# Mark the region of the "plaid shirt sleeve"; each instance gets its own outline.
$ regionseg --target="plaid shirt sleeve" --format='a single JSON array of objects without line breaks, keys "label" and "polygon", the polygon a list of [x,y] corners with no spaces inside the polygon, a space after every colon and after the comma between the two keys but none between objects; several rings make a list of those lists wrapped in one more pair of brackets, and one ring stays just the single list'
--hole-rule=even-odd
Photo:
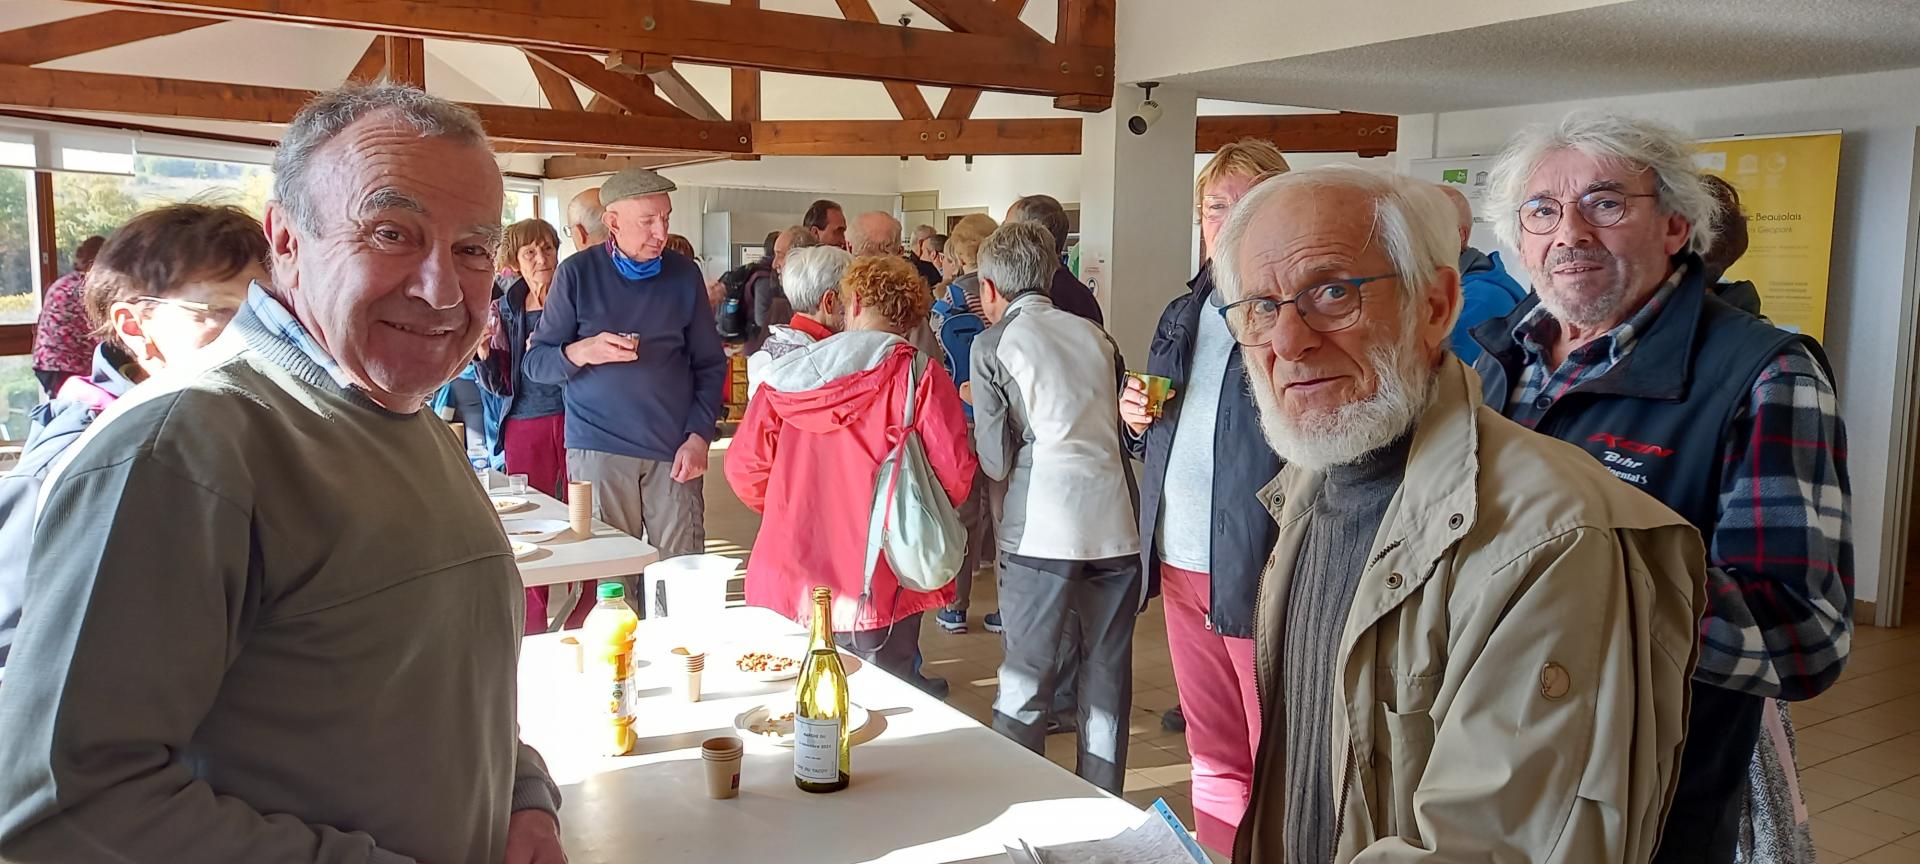
[{"label": "plaid shirt sleeve", "polygon": [[1808,351],[1797,345],[1780,354],[1755,381],[1747,407],[1736,416],[1724,446],[1725,474],[1711,545],[1701,655],[1695,679],[1720,687],[1785,700],[1810,699],[1837,681],[1850,649],[1853,572],[1845,430],[1837,411],[1834,390]]}]

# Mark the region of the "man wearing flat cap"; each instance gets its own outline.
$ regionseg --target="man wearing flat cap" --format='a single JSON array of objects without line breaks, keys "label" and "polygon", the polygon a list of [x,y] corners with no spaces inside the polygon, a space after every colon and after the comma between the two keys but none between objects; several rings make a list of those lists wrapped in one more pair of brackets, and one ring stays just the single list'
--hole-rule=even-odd
[{"label": "man wearing flat cap", "polygon": [[[667,250],[673,182],[648,169],[629,168],[608,179],[600,189],[610,240],[567,258],[557,269],[547,303],[526,356],[527,375],[535,380],[563,385],[568,475],[594,484],[596,515],[616,528],[649,541],[665,557],[699,553],[705,545],[701,476],[707,471],[709,442],[715,438],[727,365],[700,269],[692,260]],[[638,598],[631,583],[626,596]]]}]

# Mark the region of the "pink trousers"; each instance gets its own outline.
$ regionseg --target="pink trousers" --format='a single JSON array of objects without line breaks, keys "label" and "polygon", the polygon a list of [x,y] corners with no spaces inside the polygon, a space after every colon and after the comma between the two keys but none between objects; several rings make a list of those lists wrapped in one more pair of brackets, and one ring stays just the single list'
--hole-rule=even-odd
[{"label": "pink trousers", "polygon": [[1182,710],[1187,724],[1186,739],[1191,761],[1191,789],[1198,840],[1221,854],[1231,853],[1235,833],[1248,804],[1254,757],[1261,731],[1259,706],[1255,690],[1254,640],[1221,636],[1208,629],[1206,616],[1210,606],[1210,575],[1162,565],[1163,599],[1171,657]]}]

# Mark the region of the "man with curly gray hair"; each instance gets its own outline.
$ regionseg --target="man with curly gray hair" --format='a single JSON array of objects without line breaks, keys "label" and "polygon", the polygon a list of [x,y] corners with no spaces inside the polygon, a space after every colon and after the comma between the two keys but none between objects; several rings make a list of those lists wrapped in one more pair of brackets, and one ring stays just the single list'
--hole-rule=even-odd
[{"label": "man with curly gray hair", "polygon": [[1802,701],[1823,691],[1838,678],[1849,651],[1853,572],[1845,430],[1837,412],[1830,367],[1816,340],[1772,326],[1713,297],[1700,253],[1710,247],[1717,204],[1693,166],[1691,145],[1664,125],[1607,113],[1578,112],[1555,124],[1522,131],[1495,163],[1493,186],[1497,229],[1532,274],[1535,297],[1473,332],[1486,352],[1477,363],[1488,405],[1526,426],[1584,448],[1617,477],[1653,495],[1690,521],[1708,541],[1707,603],[1679,785],[1656,862],[1732,862],[1746,780],[1767,698]]}]

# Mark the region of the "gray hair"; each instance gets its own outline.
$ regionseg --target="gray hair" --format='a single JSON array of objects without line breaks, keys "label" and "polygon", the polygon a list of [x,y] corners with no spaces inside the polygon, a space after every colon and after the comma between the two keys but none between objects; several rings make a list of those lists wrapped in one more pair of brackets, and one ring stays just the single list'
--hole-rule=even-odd
[{"label": "gray hair", "polygon": [[1693,148],[1684,135],[1664,124],[1608,112],[1582,109],[1569,114],[1558,123],[1532,126],[1515,135],[1493,164],[1490,195],[1496,212],[1500,214],[1494,226],[1502,242],[1516,249],[1524,235],[1519,214],[1522,204],[1537,191],[1526,187],[1539,163],[1553,152],[1570,149],[1599,160],[1620,162],[1636,170],[1652,170],[1658,204],[1663,213],[1684,217],[1692,227],[1687,250],[1700,253],[1713,245],[1714,219],[1720,208],[1693,163]]},{"label": "gray hair", "polygon": [[[872,211],[861,214],[850,222],[847,239],[849,248],[857,255],[873,255],[890,254],[894,245],[898,243],[901,225],[892,215],[881,211]],[[882,221],[869,217],[883,217]],[[873,229],[878,233],[870,233],[869,228]]]},{"label": "gray hair", "polygon": [[1441,191],[1429,183],[1404,176],[1345,165],[1328,165],[1281,174],[1256,186],[1235,207],[1217,236],[1212,272],[1223,296],[1230,302],[1244,298],[1246,290],[1239,268],[1238,254],[1266,199],[1288,189],[1338,189],[1359,192],[1372,201],[1372,232],[1368,242],[1379,242],[1397,276],[1403,318],[1410,321],[1416,313],[1415,303],[1426,291],[1438,269],[1457,269],[1460,250],[1458,221],[1454,208]]},{"label": "gray hair", "polygon": [[848,265],[854,260],[852,254],[838,247],[817,245],[804,248],[794,248],[789,251],[781,273],[781,287],[795,312],[812,314],[817,312],[823,296],[830,291],[836,290]]},{"label": "gray hair", "polygon": [[585,232],[590,242],[608,236],[604,221],[605,208],[600,204],[599,190],[596,186],[577,193],[568,203],[567,215],[569,227],[578,226]]},{"label": "gray hair", "polygon": [[1010,223],[1036,223],[1044,227],[1051,235],[1052,249],[1056,256],[1066,249],[1070,225],[1066,211],[1059,201],[1051,196],[1042,194],[1025,196],[1016,200],[1009,208],[1006,221]]},{"label": "gray hair", "polygon": [[1009,222],[997,229],[982,242],[978,255],[979,279],[991,282],[1003,299],[1010,300],[1026,294],[1044,291],[1050,281],[1058,262],[1053,251],[1053,239],[1047,229],[1038,224],[1027,222]]},{"label": "gray hair", "polygon": [[812,230],[802,225],[793,225],[781,232],[779,237],[787,242],[790,254],[795,251],[820,245],[820,241]]},{"label": "gray hair", "polygon": [[274,197],[302,229],[312,233],[323,229],[311,198],[309,175],[315,153],[345,129],[367,116],[383,112],[419,133],[420,137],[445,138],[489,150],[487,137],[480,120],[474,111],[411,86],[383,84],[375,85],[350,85],[318,94],[297,113],[285,132],[273,160]]}]

